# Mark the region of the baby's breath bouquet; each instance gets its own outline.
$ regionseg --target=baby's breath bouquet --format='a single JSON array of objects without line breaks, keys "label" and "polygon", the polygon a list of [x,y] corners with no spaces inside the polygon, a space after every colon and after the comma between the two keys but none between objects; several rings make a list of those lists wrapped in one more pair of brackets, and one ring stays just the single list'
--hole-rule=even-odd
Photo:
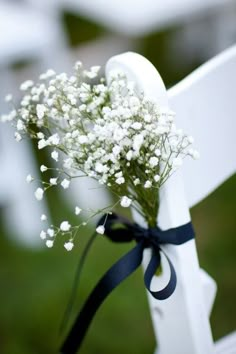
[{"label": "baby's breath bouquet", "polygon": [[[35,190],[35,197],[40,201],[48,189],[57,186],[67,189],[74,178],[90,177],[108,189],[113,195],[115,199],[114,204],[93,212],[75,206],[75,214],[85,213],[84,220],[81,224],[72,226],[68,221],[63,220],[59,226],[52,226],[48,229],[41,231],[40,237],[45,240],[47,247],[51,247],[60,233],[65,237],[64,247],[69,251],[74,247],[74,241],[80,227],[85,224],[95,215],[112,213],[118,204],[125,208],[131,207],[141,214],[149,227],[155,227],[158,209],[158,194],[160,188],[177,168],[182,164],[183,158],[190,156],[194,158],[198,158],[198,152],[192,149],[193,137],[185,135],[181,129],[177,129],[173,121],[174,113],[165,107],[161,107],[146,98],[143,93],[136,92],[135,83],[128,80],[124,73],[117,71],[113,72],[109,83],[98,75],[100,67],[94,66],[88,70],[84,70],[81,62],[77,62],[74,67],[74,73],[71,77],[64,73],[56,74],[52,69],[41,75],[37,84],[30,80],[23,83],[20,88],[24,94],[18,109],[14,109],[7,115],[2,115],[2,121],[10,121],[16,128],[15,137],[18,142],[25,137],[37,140],[38,149],[48,149],[54,162],[52,168],[44,165],[40,167],[41,172],[52,171],[52,177],[48,180],[42,181],[40,186]],[[99,225],[96,230],[100,234],[104,234],[104,225]],[[29,174],[26,179],[29,184],[34,178]],[[13,104],[11,95],[7,95],[6,100]],[[42,215],[41,219],[45,220],[46,216]]]}]

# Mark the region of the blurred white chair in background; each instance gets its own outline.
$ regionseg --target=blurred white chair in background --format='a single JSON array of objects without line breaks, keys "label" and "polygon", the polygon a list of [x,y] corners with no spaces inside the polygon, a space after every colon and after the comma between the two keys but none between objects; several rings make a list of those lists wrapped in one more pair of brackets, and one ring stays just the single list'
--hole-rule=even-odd
[{"label": "blurred white chair in background", "polygon": [[[48,66],[52,64],[55,56],[64,46],[61,28],[46,17],[41,15],[22,3],[2,2],[0,4],[0,61],[0,93],[2,97],[10,92],[17,96],[17,92],[15,75],[11,66],[20,61],[37,60],[41,66]],[[6,226],[10,233],[17,236],[28,245],[37,245],[41,241],[37,235],[41,229],[40,218],[41,213],[47,209],[45,203],[38,203],[34,199],[33,190],[26,185],[25,178],[29,172],[37,178],[38,174],[31,151],[31,147],[25,142],[20,148],[14,141],[13,134],[13,130],[5,125],[1,125],[0,130],[0,163],[1,167],[0,182],[0,203],[3,209]],[[1,103],[1,114],[6,107]]]},{"label": "blurred white chair in background", "polygon": [[[160,76],[154,67],[148,60],[136,53],[126,53],[112,58],[107,62],[106,71],[108,79],[111,71],[118,68],[126,72],[128,78],[137,83],[137,89],[144,91],[145,95],[162,106],[170,106],[177,114],[176,120],[179,126],[195,137],[197,146],[201,153],[201,159],[197,162],[186,161],[182,170],[175,173],[162,188],[160,195],[160,208],[158,218],[158,224],[163,229],[168,229],[188,223],[190,219],[189,208],[203,199],[236,171],[235,142],[236,120],[234,116],[235,108],[236,62],[236,46],[219,55],[205,64],[167,92]],[[195,242],[191,240],[179,246],[169,245],[162,246],[175,266],[177,277],[177,288],[171,297],[163,301],[156,300],[149,294],[151,313],[158,346],[157,354],[235,354],[236,342],[236,333],[226,337],[214,345],[209,322],[209,317],[216,293],[216,283],[207,273],[199,268]],[[169,268],[163,260],[163,270],[162,275],[155,278],[152,284],[156,291],[165,284],[169,277]],[[134,213],[135,221],[145,226],[144,220]],[[144,260],[144,265],[150,256],[148,250]]]}]

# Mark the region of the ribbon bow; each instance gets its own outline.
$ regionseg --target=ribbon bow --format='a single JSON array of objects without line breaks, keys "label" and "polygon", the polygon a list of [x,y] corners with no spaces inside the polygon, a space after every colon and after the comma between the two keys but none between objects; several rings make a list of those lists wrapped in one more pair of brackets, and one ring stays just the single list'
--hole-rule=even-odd
[{"label": "ribbon bow", "polygon": [[[112,242],[127,242],[136,241],[137,245],[121,258],[105,273],[87,299],[76,319],[73,326],[60,351],[61,354],[75,354],[79,348],[83,340],[89,326],[97,310],[106,298],[117,286],[137,269],[141,265],[143,257],[144,248],[152,248],[152,253],[151,258],[144,274],[144,281],[146,288],[156,300],[164,300],[172,295],[176,287],[177,280],[175,270],[173,265],[168,257],[160,247],[161,244],[169,244],[180,245],[194,238],[194,231],[191,222],[181,226],[167,230],[162,230],[158,227],[146,229],[135,223],[132,223],[128,220],[115,214],[110,215],[104,216],[98,221],[98,226],[105,224],[105,234]],[[166,256],[170,269],[170,278],[168,284],[161,290],[153,292],[150,288],[151,281],[161,263],[161,252]]]}]

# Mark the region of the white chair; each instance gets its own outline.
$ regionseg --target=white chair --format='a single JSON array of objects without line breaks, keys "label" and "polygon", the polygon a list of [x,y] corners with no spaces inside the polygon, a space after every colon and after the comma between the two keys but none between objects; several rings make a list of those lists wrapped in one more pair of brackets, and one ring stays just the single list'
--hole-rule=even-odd
[{"label": "white chair", "polygon": [[[145,95],[162,106],[169,106],[177,113],[176,120],[179,126],[195,137],[196,144],[201,154],[201,159],[197,162],[185,161],[184,167],[173,175],[163,187],[160,193],[160,209],[158,217],[158,224],[163,229],[167,229],[185,224],[190,221],[189,208],[203,199],[231,175],[236,171],[235,144],[236,119],[234,119],[236,72],[236,46],[219,55],[202,66],[167,92],[160,76],[152,64],[139,54],[129,52],[112,58],[107,62],[106,73],[108,79],[111,71],[118,68],[123,70],[129,78],[137,83],[137,89],[144,91]],[[158,344],[157,354],[204,354],[223,353],[231,354],[236,353],[236,334],[231,335],[217,344],[213,342],[209,321],[209,316],[216,292],[216,283],[210,276],[199,267],[195,241],[191,240],[181,246],[167,245],[163,247],[175,266],[178,280],[176,290],[172,296],[164,301],[158,301],[148,295],[155,334]],[[153,286],[156,290],[163,285],[169,276],[169,271],[164,262],[162,275],[153,280]],[[146,224],[140,217],[134,213],[135,220],[142,225]],[[144,267],[150,256],[147,250],[144,262]]]},{"label": "white chair", "polygon": [[[11,3],[2,1],[0,5],[0,75],[1,79],[0,84],[0,95],[2,98],[9,92],[15,94],[17,90],[17,81],[14,73],[11,69],[11,65],[18,61],[27,60],[37,60],[41,66],[50,66],[54,61],[53,57],[63,46],[61,31],[56,23],[34,11],[24,4]],[[37,178],[38,173],[28,144],[26,142],[20,149],[14,141],[13,136],[13,131],[7,126],[1,125],[0,130],[1,147],[0,156],[1,173],[0,180],[0,202],[4,212],[4,219],[10,234],[19,236],[27,245],[35,245],[39,244],[40,240],[37,236],[42,226],[40,222],[40,215],[47,210],[45,203],[37,203],[34,198],[32,189],[27,186],[25,180],[26,174],[31,173]],[[4,113],[5,107],[1,103],[0,113]]]}]

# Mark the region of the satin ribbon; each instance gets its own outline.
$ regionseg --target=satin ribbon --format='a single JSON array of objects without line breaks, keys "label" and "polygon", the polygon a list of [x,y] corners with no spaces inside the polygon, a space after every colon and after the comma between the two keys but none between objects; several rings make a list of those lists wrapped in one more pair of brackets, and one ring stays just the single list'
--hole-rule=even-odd
[{"label": "satin ribbon", "polygon": [[[146,229],[135,223],[131,223],[126,219],[115,214],[101,217],[97,225],[103,225],[105,221],[105,234],[112,242],[127,242],[136,241],[137,245],[121,258],[105,273],[87,299],[76,319],[60,351],[61,354],[75,354],[79,349],[86,334],[88,328],[96,312],[106,298],[117,286],[137,269],[141,265],[143,257],[144,248],[152,248],[152,253],[151,258],[144,274],[144,281],[146,289],[150,292],[153,297],[158,300],[164,300],[172,295],[176,287],[177,281],[175,269],[172,263],[164,251],[159,247],[163,244],[167,244],[180,245],[194,238],[194,231],[191,222],[181,226],[167,230],[162,230],[158,227]],[[170,268],[170,278],[168,283],[162,290],[156,291],[151,290],[150,286],[152,279],[161,263],[161,252],[166,258]]]}]

